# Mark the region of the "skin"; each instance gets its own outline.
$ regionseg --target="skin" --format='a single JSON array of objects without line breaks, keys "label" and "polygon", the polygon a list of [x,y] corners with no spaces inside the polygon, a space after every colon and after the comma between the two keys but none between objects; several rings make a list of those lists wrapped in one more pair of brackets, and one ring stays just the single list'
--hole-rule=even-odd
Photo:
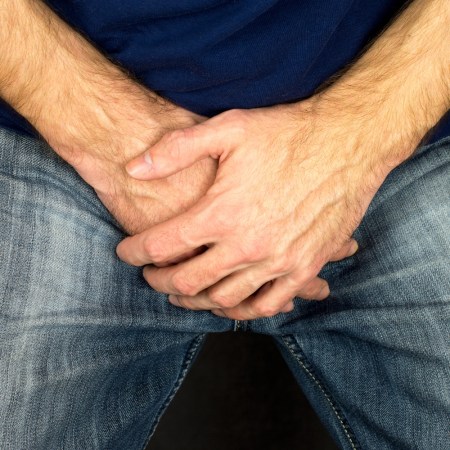
[{"label": "skin", "polygon": [[[210,159],[205,159],[164,179],[142,182],[130,178],[124,169],[125,163],[153,145],[167,132],[192,126],[206,119],[173,104],[140,84],[124,69],[114,64],[82,36],[74,31],[42,2],[37,0],[0,0],[0,96],[28,120],[38,131],[58,155],[74,167],[81,177],[94,188],[98,196],[128,234],[135,234],[187,210],[201,197],[213,183],[218,164]],[[193,249],[175,260],[181,260],[199,252]]]},{"label": "skin", "polygon": [[81,177],[94,188],[100,199],[129,234],[136,233],[188,209],[203,195],[213,182],[216,171],[216,162],[207,159],[168,178],[142,183],[128,177],[124,169],[125,163],[159,140],[168,131],[194,125],[205,119],[165,100],[141,85],[127,72],[110,61],[85,39],[73,30],[40,1],[26,0],[0,0],[0,96],[32,123],[54,151],[75,168]]},{"label": "skin", "polygon": [[[412,155],[423,137],[450,108],[450,3],[446,0],[415,0],[349,70],[312,98],[293,104],[243,111],[230,111],[190,128],[166,134],[154,147],[127,165],[130,175],[139,180],[161,179],[204,159],[215,160],[220,164],[214,184],[194,206],[184,213],[122,242],[117,249],[118,256],[132,265],[145,265],[144,276],[155,289],[170,294],[171,303],[185,308],[209,310],[218,315],[239,320],[269,317],[292,308],[292,300],[296,295],[306,299],[323,299],[330,292],[326,281],[316,277],[321,269],[348,240],[361,221],[372,199],[390,172]],[[161,268],[188,251],[206,250],[187,260]]]}]

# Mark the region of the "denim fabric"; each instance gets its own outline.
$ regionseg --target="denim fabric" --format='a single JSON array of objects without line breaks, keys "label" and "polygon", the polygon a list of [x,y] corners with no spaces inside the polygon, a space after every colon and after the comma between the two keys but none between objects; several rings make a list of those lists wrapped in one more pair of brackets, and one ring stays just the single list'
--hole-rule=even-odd
[{"label": "denim fabric", "polygon": [[308,302],[297,298],[295,311],[269,318],[241,322],[217,317],[208,312],[178,309],[144,283],[140,270],[118,261],[114,248],[124,235],[90,188],[44,142],[0,128],[0,362],[0,450],[143,449],[167,406],[195,359],[207,333],[239,330],[272,335],[293,373],[341,449],[392,449],[448,450],[450,446],[450,269],[450,138],[423,148],[389,175],[354,235],[361,247],[354,257],[325,265],[320,275],[330,282],[331,296],[324,302]]}]

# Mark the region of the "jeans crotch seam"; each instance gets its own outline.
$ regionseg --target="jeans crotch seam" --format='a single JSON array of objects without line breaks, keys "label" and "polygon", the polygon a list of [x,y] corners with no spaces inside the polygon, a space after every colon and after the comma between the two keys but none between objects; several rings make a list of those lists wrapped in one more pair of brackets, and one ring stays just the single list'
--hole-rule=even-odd
[{"label": "jeans crotch seam", "polygon": [[302,353],[303,358],[306,360],[305,356],[292,336],[281,336],[281,338],[290,352],[303,370],[319,389],[324,396],[338,420],[346,437],[347,438],[352,450],[357,450],[361,448],[357,442],[354,433],[347,420],[324,384],[318,377],[305,363],[300,357],[297,352]]},{"label": "jeans crotch seam", "polygon": [[172,399],[180,387],[187,373],[191,363],[206,335],[206,333],[202,333],[197,336],[193,341],[186,353],[183,362],[182,362],[180,371],[176,380],[169,393],[156,414],[155,419],[152,424],[150,428],[148,436],[142,449],[143,450],[147,447],[149,443],[162,416],[162,415]]},{"label": "jeans crotch seam", "polygon": [[246,331],[248,326],[248,321],[244,320],[244,321],[239,320],[235,320],[234,323],[234,327],[233,331]]}]

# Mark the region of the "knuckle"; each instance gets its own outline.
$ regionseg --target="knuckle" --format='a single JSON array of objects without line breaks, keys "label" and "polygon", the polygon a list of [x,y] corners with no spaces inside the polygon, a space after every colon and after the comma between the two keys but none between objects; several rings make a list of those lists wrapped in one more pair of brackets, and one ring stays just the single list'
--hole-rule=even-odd
[{"label": "knuckle", "polygon": [[279,312],[279,310],[276,306],[261,304],[263,305],[255,305],[253,309],[253,311],[257,317],[271,317],[275,315]]},{"label": "knuckle", "polygon": [[248,255],[248,259],[252,262],[260,261],[261,260],[265,258],[267,252],[266,245],[263,240],[254,240],[251,242],[251,246],[247,249],[245,249]]},{"label": "knuckle", "polygon": [[220,235],[226,235],[231,233],[235,229],[235,225],[230,214],[224,211],[214,211],[214,224],[215,228]]},{"label": "knuckle", "polygon": [[309,265],[308,266],[301,268],[296,274],[295,278],[295,282],[299,288],[305,286],[314,279],[317,273],[315,268],[313,266]]},{"label": "knuckle", "polygon": [[239,256],[239,259],[243,262],[258,262],[264,259],[266,252],[265,246],[263,242],[254,240],[248,240],[248,241],[237,246],[236,252]]},{"label": "knuckle", "polygon": [[286,252],[285,252],[281,254],[278,254],[271,264],[271,268],[272,272],[279,275],[283,275],[290,272],[293,267],[292,259],[288,253]]},{"label": "knuckle", "polygon": [[235,306],[236,306],[236,302],[234,299],[227,295],[223,293],[215,291],[209,293],[209,297],[212,303],[216,305],[221,308],[231,308]]},{"label": "knuckle", "polygon": [[146,237],[143,243],[144,252],[151,260],[153,262],[159,263],[164,261],[165,257],[164,251],[158,240],[150,237]]},{"label": "knuckle", "polygon": [[246,111],[242,110],[242,109],[235,108],[229,110],[222,113],[222,118],[225,119],[230,122],[239,122],[243,120],[245,120],[246,115]]},{"label": "knuckle", "polygon": [[[193,236],[192,229],[194,228],[191,226],[178,226],[175,232],[178,239],[185,247],[192,250],[200,247],[199,243]],[[195,224],[196,219],[194,215],[189,213],[185,213],[186,223],[191,223]]]},{"label": "knuckle", "polygon": [[166,151],[171,158],[175,159],[179,159],[180,157],[186,150],[187,143],[189,142],[189,131],[186,129],[180,129],[172,131],[168,136],[167,141],[168,145]]},{"label": "knuckle", "polygon": [[167,139],[170,143],[174,143],[178,141],[183,141],[186,137],[186,130],[184,129],[177,129],[172,131],[167,135]]},{"label": "knuckle", "polygon": [[176,291],[186,296],[194,296],[198,294],[198,288],[185,276],[180,272],[172,276],[172,284]]},{"label": "knuckle", "polygon": [[242,137],[246,134],[246,128],[249,117],[248,112],[244,110],[240,109],[232,109],[222,114],[222,118],[227,122],[229,127],[229,131],[237,138]]}]

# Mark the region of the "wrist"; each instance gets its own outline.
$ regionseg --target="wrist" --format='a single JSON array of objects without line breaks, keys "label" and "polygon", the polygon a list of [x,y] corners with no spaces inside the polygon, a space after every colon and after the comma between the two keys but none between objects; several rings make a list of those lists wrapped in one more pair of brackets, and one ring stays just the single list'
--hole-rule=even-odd
[{"label": "wrist", "polygon": [[349,84],[343,83],[332,87],[316,96],[314,106],[316,116],[320,117],[321,121],[329,126],[352,148],[355,153],[361,150],[370,162],[370,166],[375,167],[380,164],[393,169],[407,159],[414,151],[422,138],[430,127],[426,125],[419,126],[417,118],[412,110],[406,108],[395,86],[386,84],[382,87],[358,86],[349,80]]},{"label": "wrist", "polygon": [[96,87],[101,87],[105,90],[111,89],[114,82],[125,78],[125,74],[113,64],[84,38],[56,15],[52,10],[39,0],[13,0],[5,7],[2,18],[8,25],[2,36],[7,50],[3,66],[0,70],[0,95],[17,111],[23,116],[46,138],[52,135],[55,125],[64,122],[72,106],[90,100]]},{"label": "wrist", "polygon": [[[146,114],[152,105],[160,101],[155,94],[136,83],[123,71],[112,63],[85,39],[62,20],[42,2],[37,0],[12,0],[3,4],[0,13],[0,50],[4,56],[0,70],[0,96],[31,123],[52,146],[56,150],[64,157],[64,145],[73,139],[72,147],[82,147],[82,135],[91,137],[97,131],[99,139],[107,139],[107,134],[114,132],[116,118],[112,112],[124,97],[131,99],[125,107],[136,111],[141,108],[140,114],[146,117],[145,125],[151,128],[155,125]],[[96,142],[90,141],[86,145],[95,146]],[[121,114],[126,113],[126,109],[121,107]]]},{"label": "wrist", "polygon": [[379,156],[394,166],[399,164],[410,157],[427,132],[434,126],[450,107],[450,54],[448,50],[448,41],[450,37],[450,3],[446,0],[415,0],[372,45],[363,56],[332,85],[316,95],[318,104],[332,117],[346,116],[353,129],[362,129],[369,140],[373,139],[374,157],[378,155],[377,141],[386,151]]}]

